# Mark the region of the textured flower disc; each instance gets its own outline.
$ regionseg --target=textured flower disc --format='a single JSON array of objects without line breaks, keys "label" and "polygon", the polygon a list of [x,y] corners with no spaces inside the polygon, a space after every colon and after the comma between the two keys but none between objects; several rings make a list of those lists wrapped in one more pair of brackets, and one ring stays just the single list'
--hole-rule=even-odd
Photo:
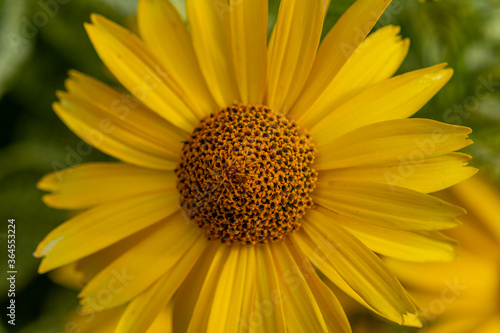
[{"label": "textured flower disc", "polygon": [[176,171],[178,179],[177,187],[181,195],[181,204],[188,216],[196,222],[209,240],[219,240],[224,243],[254,244],[280,240],[285,235],[299,228],[299,220],[313,203],[310,194],[314,188],[317,178],[317,172],[310,166],[314,163],[315,148],[307,134],[302,132],[294,122],[264,106],[249,106],[237,105],[222,109],[204,118],[187,139],[182,152],[181,161]]}]

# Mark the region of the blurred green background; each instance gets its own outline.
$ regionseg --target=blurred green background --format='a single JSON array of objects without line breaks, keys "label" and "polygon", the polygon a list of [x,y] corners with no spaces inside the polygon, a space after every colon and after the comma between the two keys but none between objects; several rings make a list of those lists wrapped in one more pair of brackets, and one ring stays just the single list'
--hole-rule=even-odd
[{"label": "blurred green background", "polygon": [[[36,245],[48,232],[67,218],[67,212],[46,208],[40,199],[43,192],[36,189],[36,182],[46,173],[88,161],[103,161],[112,159],[94,149],[89,154],[76,158],[71,152],[76,150],[80,140],[65,127],[51,109],[56,90],[63,89],[63,83],[69,69],[76,69],[112,84],[113,78],[98,59],[83,29],[83,23],[88,21],[91,13],[96,12],[134,29],[135,0],[0,0],[0,213],[2,229],[0,233],[2,278],[0,282],[0,308],[5,309],[7,297],[6,262],[6,225],[9,218],[16,218],[17,314],[15,327],[6,324],[7,317],[2,313],[0,332],[61,332],[62,319],[77,306],[76,292],[54,285],[46,275],[38,275],[36,271],[39,261],[31,256]],[[401,25],[403,37],[411,38],[410,52],[399,72],[405,72],[447,61],[456,71],[451,81],[417,116],[472,127],[475,144],[466,150],[474,156],[473,163],[500,185],[500,0],[446,0],[438,1],[394,0],[375,28],[389,24]],[[326,32],[354,0],[333,0],[324,24]],[[279,0],[270,0],[270,28],[276,18]],[[183,0],[174,1],[182,11],[184,7]],[[394,327],[394,333],[402,329]]]}]

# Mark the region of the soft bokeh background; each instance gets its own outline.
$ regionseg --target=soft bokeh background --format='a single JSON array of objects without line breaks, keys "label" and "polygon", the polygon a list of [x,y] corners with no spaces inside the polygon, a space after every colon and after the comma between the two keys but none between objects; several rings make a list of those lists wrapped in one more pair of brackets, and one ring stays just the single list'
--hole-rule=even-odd
[{"label": "soft bokeh background", "polygon": [[[67,218],[67,212],[46,208],[40,199],[42,194],[36,187],[36,182],[46,173],[88,161],[104,161],[112,159],[85,145],[63,125],[51,109],[56,90],[63,89],[63,83],[69,69],[76,69],[115,85],[113,78],[98,59],[83,29],[83,23],[89,21],[90,12],[98,12],[134,30],[135,0],[0,0],[0,216],[1,220],[0,243],[1,255],[0,308],[5,309],[7,298],[5,273],[7,260],[6,241],[7,219],[16,218],[17,243],[16,250],[17,281],[16,304],[17,314],[15,327],[6,324],[5,310],[1,312],[0,332],[61,332],[65,316],[77,306],[76,293],[55,284],[45,275],[41,276],[36,273],[38,260],[32,257],[32,252],[44,235]],[[474,131],[472,138],[476,143],[466,151],[474,156],[473,164],[498,187],[500,179],[500,0],[444,0],[440,1],[394,0],[375,28],[389,24],[401,25],[403,36],[411,39],[410,52],[400,71],[404,72],[447,61],[456,71],[451,81],[417,116],[471,127]],[[325,22],[325,32],[331,27],[353,0],[333,0]],[[276,18],[279,0],[270,0],[270,28]],[[400,327],[382,326],[386,332],[402,332]],[[352,322],[366,322],[366,315],[355,315]],[[183,10],[183,0],[175,0],[176,4]]]}]

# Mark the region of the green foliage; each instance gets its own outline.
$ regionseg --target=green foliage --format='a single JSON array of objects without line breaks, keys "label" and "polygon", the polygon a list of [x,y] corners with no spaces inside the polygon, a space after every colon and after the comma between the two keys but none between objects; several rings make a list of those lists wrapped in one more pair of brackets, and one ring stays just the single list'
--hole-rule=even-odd
[{"label": "green foliage", "polygon": [[448,0],[435,3],[422,3],[409,1],[391,23],[402,26],[402,35],[411,39],[410,52],[400,71],[404,72],[446,61],[454,71],[454,75],[450,82],[415,116],[430,118],[457,125],[467,126],[473,129],[472,139],[476,142],[466,150],[474,156],[472,163],[479,167],[481,171],[496,180],[500,185],[500,151],[499,146],[500,130],[500,56],[499,58],[500,44],[500,8],[489,0],[481,0],[473,2],[465,2],[457,0]]},{"label": "green foliage", "polygon": [[18,73],[20,68],[28,58],[33,48],[33,38],[29,38],[30,36],[21,29],[19,24],[29,11],[28,1],[24,0],[1,0],[0,3],[0,91],[0,98],[8,90],[10,85]]}]

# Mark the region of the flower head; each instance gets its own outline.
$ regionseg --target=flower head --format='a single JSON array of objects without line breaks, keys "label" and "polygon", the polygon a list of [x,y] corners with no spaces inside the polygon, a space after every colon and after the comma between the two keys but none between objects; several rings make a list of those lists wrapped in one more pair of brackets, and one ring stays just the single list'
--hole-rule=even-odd
[{"label": "flower head", "polygon": [[408,40],[401,40],[397,26],[384,27],[365,38],[390,1],[384,0],[358,0],[319,43],[327,4],[323,1],[282,0],[273,34],[267,39],[267,0],[191,0],[186,2],[189,30],[172,5],[166,0],[139,0],[138,19],[140,37],[96,14],[86,28],[99,57],[134,98],[80,73],[72,72],[53,109],[79,137],[122,162],[116,163],[90,163],[44,176],[39,188],[53,192],[43,197],[48,206],[84,211],[52,231],[37,247],[35,255],[43,258],[40,273],[61,267],[78,270],[84,287],[80,294],[85,311],[97,312],[126,305],[117,325],[116,332],[144,332],[169,303],[175,332],[264,330],[285,332],[350,332],[349,324],[334,293],[323,281],[331,282],[377,314],[401,324],[418,326],[417,309],[396,278],[374,252],[399,259],[448,261],[454,257],[452,245],[436,231],[456,226],[464,210],[428,194],[460,182],[476,171],[466,166],[469,156],[453,152],[470,144],[469,129],[423,119],[407,119],[420,109],[449,79],[453,72],[444,64],[393,77],[408,51]]}]

